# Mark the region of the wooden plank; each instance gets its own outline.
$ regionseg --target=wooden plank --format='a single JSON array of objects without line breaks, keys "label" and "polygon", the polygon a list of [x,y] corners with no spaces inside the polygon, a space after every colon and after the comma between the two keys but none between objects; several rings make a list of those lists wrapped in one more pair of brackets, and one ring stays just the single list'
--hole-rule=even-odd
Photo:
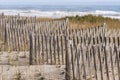
[{"label": "wooden plank", "polygon": [[79,51],[80,47],[79,45],[76,52],[77,56],[77,63],[78,75],[78,79],[81,80],[81,75],[80,70],[81,72],[80,67],[80,63],[79,65],[80,57],[80,49]]},{"label": "wooden plank", "polygon": [[111,79],[109,77],[108,65],[107,62],[107,58],[106,47],[104,46],[103,48],[105,56],[105,66],[106,70],[107,80]]},{"label": "wooden plank", "polygon": [[57,34],[57,48],[58,60],[58,64],[60,64],[60,55],[59,44],[59,36]]},{"label": "wooden plank", "polygon": [[52,36],[50,34],[49,38],[49,42],[50,46],[49,44],[50,50],[50,64],[53,64],[52,59],[52,53],[51,42]]},{"label": "wooden plank", "polygon": [[39,35],[39,31],[36,37],[37,37],[37,55],[36,59],[37,61],[37,65],[39,65],[40,61],[39,63],[40,59],[39,61],[40,57],[39,58],[40,54],[40,46]]},{"label": "wooden plank", "polygon": [[92,80],[92,70],[91,66],[92,68],[91,63],[91,58],[90,60],[91,56],[90,58],[90,52],[91,46],[89,46],[88,49],[88,54],[87,52],[88,58],[88,73],[89,77],[86,78]]},{"label": "wooden plank", "polygon": [[32,59],[33,51],[33,43],[32,34],[29,35],[30,41],[30,52],[29,61],[29,65],[30,65],[34,64],[32,63],[33,57]]},{"label": "wooden plank", "polygon": [[41,55],[42,59],[42,64],[44,64],[44,45],[43,40],[44,42],[43,35],[44,34],[41,34],[41,38],[42,42],[41,40],[42,47],[42,51]]},{"label": "wooden plank", "polygon": [[53,43],[54,49],[54,62],[56,65],[56,43],[57,45],[56,40],[56,34],[55,36],[54,34],[53,39],[54,45]]},{"label": "wooden plank", "polygon": [[82,49],[84,49],[82,45],[81,48],[81,54],[83,65],[82,63],[83,67],[83,71],[84,71],[82,78],[83,76],[83,79],[87,80],[86,77],[86,73],[85,62],[84,55],[85,57],[84,52],[84,50]]},{"label": "wooden plank", "polygon": [[103,80],[103,71],[101,58],[101,47],[98,46],[97,48],[98,50],[98,55],[100,66],[100,68],[101,80]]},{"label": "wooden plank", "polygon": [[63,50],[64,46],[63,43],[64,45],[63,40],[63,36],[61,34],[60,39],[61,45],[60,43],[61,49],[62,60],[62,64],[64,64],[64,50],[63,52],[64,48]]},{"label": "wooden plank", "polygon": [[110,54],[111,66],[112,72],[113,80],[115,80],[115,77],[113,64],[113,59],[112,55],[113,51],[112,46],[108,47],[110,48]]},{"label": "wooden plank", "polygon": [[47,43],[48,45],[47,36],[45,33],[45,39],[46,49],[46,53],[47,65],[48,63],[48,47]]},{"label": "wooden plank", "polygon": [[71,80],[70,75],[71,74],[70,69],[71,69],[70,66],[70,60],[68,50],[68,45],[67,36],[64,36],[65,44],[65,48],[66,56],[65,54],[66,64],[66,70],[65,79],[67,80]]},{"label": "wooden plank", "polygon": [[96,61],[96,57],[95,54],[96,56],[95,51],[96,53],[95,48],[97,46],[92,46],[93,58],[94,63],[95,75],[96,80],[98,80],[97,73]]},{"label": "wooden plank", "polygon": [[[77,79],[75,77],[75,69],[74,65],[75,65],[73,58],[75,54],[73,52],[73,44],[70,44],[70,48],[71,52],[70,51],[71,55],[71,59],[72,69],[72,75],[73,73],[72,77],[73,75],[73,80]],[[73,56],[73,54],[74,54],[74,55]]]}]

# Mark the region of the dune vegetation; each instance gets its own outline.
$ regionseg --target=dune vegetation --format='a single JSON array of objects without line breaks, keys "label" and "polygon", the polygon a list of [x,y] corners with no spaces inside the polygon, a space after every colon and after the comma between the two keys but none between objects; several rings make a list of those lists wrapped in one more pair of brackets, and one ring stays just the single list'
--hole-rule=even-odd
[{"label": "dune vegetation", "polygon": [[[106,17],[99,16],[89,15],[81,16],[75,15],[77,16],[69,16],[62,18],[60,18],[57,20],[62,19],[68,18],[69,19],[69,23],[72,28],[84,28],[91,27],[100,26],[104,23],[106,23],[107,27],[108,28],[112,29],[111,28],[117,29],[120,28],[120,20],[119,19],[115,19]],[[38,18],[39,21],[46,21],[49,20],[47,21],[51,20],[55,20],[57,19],[49,18]]]},{"label": "dune vegetation", "polygon": [[117,29],[115,28],[120,28],[120,20],[118,19],[114,19],[106,17],[98,16],[88,15],[84,16],[80,16],[76,15],[78,16],[64,17],[67,18],[68,18],[70,22],[70,25],[74,26],[76,28],[82,28],[80,27],[84,28],[89,27],[99,26],[103,24],[104,23],[106,23],[107,27],[108,28],[112,28]]}]

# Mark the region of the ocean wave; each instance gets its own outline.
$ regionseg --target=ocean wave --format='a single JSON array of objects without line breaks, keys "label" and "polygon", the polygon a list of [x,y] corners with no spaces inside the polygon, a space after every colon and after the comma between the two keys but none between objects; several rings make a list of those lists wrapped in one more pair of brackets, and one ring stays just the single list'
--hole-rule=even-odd
[{"label": "ocean wave", "polygon": [[21,16],[28,16],[35,17],[33,16],[40,17],[46,17],[55,18],[59,18],[67,16],[76,16],[77,15],[82,16],[90,14],[95,15],[100,15],[104,17],[107,17],[120,19],[120,12],[112,11],[101,11],[103,10],[89,11],[84,12],[76,11],[48,11],[34,10],[16,10],[14,9],[10,10],[4,9],[0,9],[0,13],[4,13],[6,15],[18,15],[19,14]]},{"label": "ocean wave", "polygon": [[94,11],[99,14],[120,14],[120,12],[112,11],[107,11],[99,10]]}]

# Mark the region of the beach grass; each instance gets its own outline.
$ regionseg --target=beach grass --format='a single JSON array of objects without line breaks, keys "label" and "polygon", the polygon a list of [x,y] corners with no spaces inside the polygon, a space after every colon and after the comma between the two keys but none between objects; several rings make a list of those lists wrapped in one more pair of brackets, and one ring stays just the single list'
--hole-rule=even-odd
[{"label": "beach grass", "polygon": [[75,28],[73,29],[78,28],[84,28],[93,27],[100,26],[104,23],[106,23],[107,27],[107,28],[112,29],[116,29],[120,28],[120,20],[118,19],[106,17],[91,15],[79,16],[77,15],[75,16],[69,16],[62,18],[56,18],[58,19],[52,18],[38,18],[39,21],[43,21],[56,20],[60,20],[68,18],[69,20],[69,25],[73,27],[71,28]]},{"label": "beach grass", "polygon": [[64,18],[68,18],[70,22],[70,25],[72,25],[74,29],[75,28],[86,28],[91,27],[100,26],[104,23],[106,23],[107,27],[108,28],[112,29],[116,29],[120,28],[120,20],[119,19],[107,18],[109,17],[95,16],[92,15],[78,16],[79,15],[75,16],[66,17]]}]

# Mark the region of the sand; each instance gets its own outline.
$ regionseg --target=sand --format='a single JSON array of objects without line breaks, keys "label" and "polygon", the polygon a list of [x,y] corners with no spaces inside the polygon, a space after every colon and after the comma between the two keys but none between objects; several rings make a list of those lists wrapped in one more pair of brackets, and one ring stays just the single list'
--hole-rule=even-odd
[{"label": "sand", "polygon": [[29,65],[29,53],[27,52],[19,52],[13,51],[15,52],[0,52],[0,80],[65,80],[65,65]]}]

